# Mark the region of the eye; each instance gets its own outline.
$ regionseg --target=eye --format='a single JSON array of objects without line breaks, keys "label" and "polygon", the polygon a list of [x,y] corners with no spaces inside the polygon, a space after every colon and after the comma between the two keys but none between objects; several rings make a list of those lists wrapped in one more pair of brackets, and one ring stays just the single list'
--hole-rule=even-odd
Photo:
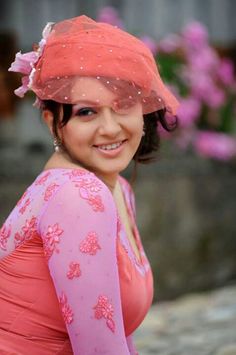
[{"label": "eye", "polygon": [[92,115],[97,113],[97,111],[90,107],[86,107],[82,108],[76,111],[75,114],[77,116],[83,117],[86,116],[92,116]]}]

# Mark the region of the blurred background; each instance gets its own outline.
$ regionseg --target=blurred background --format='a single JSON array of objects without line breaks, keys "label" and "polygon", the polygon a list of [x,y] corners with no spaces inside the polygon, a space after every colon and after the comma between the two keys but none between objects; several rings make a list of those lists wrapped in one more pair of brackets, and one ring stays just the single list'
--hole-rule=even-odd
[{"label": "blurred background", "polygon": [[[1,224],[29,184],[33,181],[52,152],[52,140],[42,122],[39,110],[33,106],[35,98],[29,92],[22,101],[12,93],[21,83],[21,77],[7,71],[19,49],[23,53],[32,50],[32,45],[40,41],[42,30],[47,22],[54,22],[84,14],[94,19],[113,24],[134,34],[144,41],[156,57],[162,75],[181,103],[179,114],[179,129],[171,136],[160,129],[162,144],[155,164],[139,167],[134,189],[136,194],[137,218],[144,246],[153,268],[155,285],[155,301],[170,302],[183,295],[232,287],[236,284],[236,114],[235,105],[236,87],[235,74],[236,52],[236,1],[230,0],[84,0],[9,0],[0,2],[0,220]],[[232,304],[229,313],[236,317],[236,303]],[[123,174],[129,179],[132,174],[132,166]],[[144,355],[146,348],[139,343]],[[186,354],[195,354],[187,348]],[[231,289],[232,298],[236,296]]]}]

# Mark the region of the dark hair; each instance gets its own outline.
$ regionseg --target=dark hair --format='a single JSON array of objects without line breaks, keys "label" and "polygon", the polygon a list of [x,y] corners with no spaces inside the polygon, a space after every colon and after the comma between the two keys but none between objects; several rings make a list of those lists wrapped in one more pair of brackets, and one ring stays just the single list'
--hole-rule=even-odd
[{"label": "dark hair", "polygon": [[[171,132],[175,130],[177,126],[177,117],[175,116],[173,122],[169,123],[167,119],[167,109],[162,109],[148,114],[143,114],[144,120],[144,127],[145,135],[143,136],[139,146],[133,158],[135,164],[140,163],[146,164],[156,159],[154,157],[152,154],[153,152],[157,151],[160,145],[160,135],[158,131],[159,124],[164,129],[169,132]],[[48,110],[52,112],[53,116],[53,131],[54,135],[58,138],[58,127],[64,127],[70,119],[72,114],[72,104],[61,104],[52,100],[43,100],[42,110]],[[59,116],[61,106],[63,109],[63,117],[59,126]]]}]

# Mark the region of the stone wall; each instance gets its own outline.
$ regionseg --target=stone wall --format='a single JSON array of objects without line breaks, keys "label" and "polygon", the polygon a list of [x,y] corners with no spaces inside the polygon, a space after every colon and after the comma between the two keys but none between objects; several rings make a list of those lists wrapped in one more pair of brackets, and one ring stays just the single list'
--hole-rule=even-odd
[{"label": "stone wall", "polygon": [[235,180],[236,176],[236,165],[225,165],[185,156],[173,154],[171,158],[157,162],[155,167],[142,169],[135,188],[136,193],[138,222],[146,246],[146,250],[155,272],[155,287],[157,299],[171,299],[183,293],[206,289],[222,285],[236,278],[236,188]]}]

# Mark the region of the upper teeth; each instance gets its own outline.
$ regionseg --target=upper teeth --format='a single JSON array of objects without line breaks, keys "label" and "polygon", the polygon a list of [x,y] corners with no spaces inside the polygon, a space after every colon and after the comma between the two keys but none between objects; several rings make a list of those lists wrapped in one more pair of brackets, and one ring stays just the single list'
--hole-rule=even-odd
[{"label": "upper teeth", "polygon": [[106,150],[109,150],[118,148],[122,143],[123,142],[117,142],[119,143],[115,143],[107,145],[102,145],[98,146],[98,148]]}]

